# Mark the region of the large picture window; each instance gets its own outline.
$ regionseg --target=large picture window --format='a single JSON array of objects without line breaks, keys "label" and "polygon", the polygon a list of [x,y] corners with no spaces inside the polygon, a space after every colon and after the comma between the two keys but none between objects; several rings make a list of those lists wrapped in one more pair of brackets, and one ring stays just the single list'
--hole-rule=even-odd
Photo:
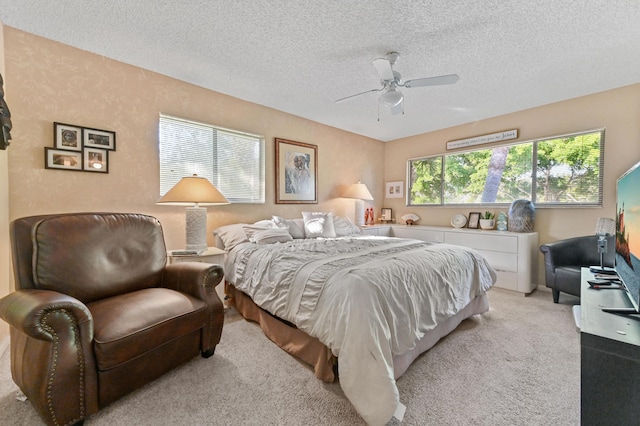
[{"label": "large picture window", "polygon": [[183,177],[195,174],[210,180],[231,203],[265,203],[265,158],[264,137],[222,128],[207,124],[161,114],[159,130],[160,182],[160,196],[164,195],[171,188]]},{"label": "large picture window", "polygon": [[443,205],[508,204],[517,199],[530,199],[537,205],[573,206],[580,205],[602,205],[602,178],[604,143],[604,129],[598,130],[477,150],[408,160],[408,195],[409,205]]}]

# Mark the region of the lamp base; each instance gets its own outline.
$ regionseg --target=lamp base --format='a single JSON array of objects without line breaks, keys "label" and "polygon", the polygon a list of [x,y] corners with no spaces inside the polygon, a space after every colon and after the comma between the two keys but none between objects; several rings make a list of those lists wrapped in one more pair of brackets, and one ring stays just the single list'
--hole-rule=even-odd
[{"label": "lamp base", "polygon": [[208,248],[206,238],[207,212],[206,208],[200,207],[188,207],[186,210],[186,250],[194,250],[200,252],[204,251]]},{"label": "lamp base", "polygon": [[363,226],[365,225],[364,216],[364,201],[356,198],[355,203],[355,219],[354,221],[357,226]]}]

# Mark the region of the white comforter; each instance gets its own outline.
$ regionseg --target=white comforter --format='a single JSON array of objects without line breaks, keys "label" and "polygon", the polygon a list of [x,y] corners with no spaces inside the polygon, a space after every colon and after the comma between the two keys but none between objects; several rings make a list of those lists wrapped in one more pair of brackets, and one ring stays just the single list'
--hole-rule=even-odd
[{"label": "white comforter", "polygon": [[243,243],[232,250],[225,265],[226,278],[264,309],[292,323],[327,346],[338,359],[340,384],[345,394],[366,422],[373,425],[385,425],[390,419],[400,401],[394,377],[392,356],[410,351],[425,332],[459,311],[477,296],[485,293],[495,283],[495,272],[481,255],[472,249],[451,245],[426,243],[421,241],[381,237],[347,237],[334,239],[310,239],[267,245]]}]

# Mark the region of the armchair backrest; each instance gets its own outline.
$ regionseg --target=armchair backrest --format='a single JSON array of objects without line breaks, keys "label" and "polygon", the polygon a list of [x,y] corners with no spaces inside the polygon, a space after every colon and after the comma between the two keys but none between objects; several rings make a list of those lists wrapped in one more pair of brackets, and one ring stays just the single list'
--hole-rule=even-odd
[{"label": "armchair backrest", "polygon": [[15,220],[11,225],[13,260],[17,288],[32,288],[58,291],[76,298],[85,303],[111,296],[145,288],[160,286],[162,273],[166,263],[166,251],[162,229],[157,219],[147,215],[119,213],[75,213],[29,217]]},{"label": "armchair backrest", "polygon": [[[592,266],[596,266],[600,264],[600,256],[598,250],[598,235],[588,235],[568,238],[544,244],[539,248],[544,254],[546,268],[554,269],[560,266],[573,266],[577,267]],[[606,236],[607,250],[603,257],[603,265],[611,267],[615,265],[615,236]]]}]

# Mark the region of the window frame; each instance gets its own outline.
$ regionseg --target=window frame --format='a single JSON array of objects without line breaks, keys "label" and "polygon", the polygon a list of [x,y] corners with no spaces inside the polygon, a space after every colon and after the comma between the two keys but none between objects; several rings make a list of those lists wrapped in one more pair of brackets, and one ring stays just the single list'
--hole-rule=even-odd
[{"label": "window frame", "polygon": [[[510,147],[527,144],[532,144],[531,167],[531,200],[537,207],[548,208],[566,208],[603,207],[604,167],[604,157],[605,149],[606,127],[594,129],[521,141],[512,143],[494,144],[488,147],[478,147],[474,149],[460,150],[450,152],[411,158],[406,161],[406,179],[407,183],[405,197],[407,207],[443,207],[447,208],[454,207],[492,206],[499,207],[510,206],[509,202],[481,203],[445,203],[445,170],[447,156],[462,155],[469,153],[506,146]],[[594,133],[600,133],[600,140],[598,166],[598,194],[597,201],[573,203],[563,202],[546,202],[537,200],[538,145],[543,142],[579,136]],[[412,203],[411,190],[413,183],[411,176],[412,162],[439,158],[441,166],[440,171],[440,203],[423,204],[419,203]]]}]

